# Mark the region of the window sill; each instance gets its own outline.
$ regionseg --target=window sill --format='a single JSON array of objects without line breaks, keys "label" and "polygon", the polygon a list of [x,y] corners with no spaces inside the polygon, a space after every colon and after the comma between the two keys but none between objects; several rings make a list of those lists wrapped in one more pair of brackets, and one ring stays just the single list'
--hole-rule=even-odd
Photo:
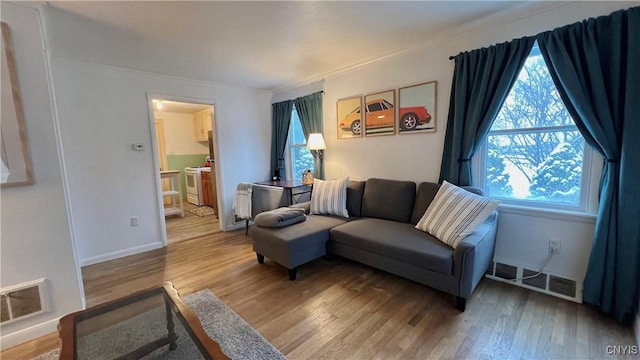
[{"label": "window sill", "polygon": [[507,204],[500,204],[497,210],[501,213],[538,217],[566,221],[589,223],[596,224],[597,216],[596,214],[581,212],[555,209],[539,208]]}]

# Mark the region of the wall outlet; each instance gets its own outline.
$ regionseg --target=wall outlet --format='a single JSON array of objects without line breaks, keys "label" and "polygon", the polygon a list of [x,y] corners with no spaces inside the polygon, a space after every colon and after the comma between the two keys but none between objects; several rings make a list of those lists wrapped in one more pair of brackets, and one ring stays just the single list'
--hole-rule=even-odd
[{"label": "wall outlet", "polygon": [[136,217],[131,217],[130,219],[130,223],[132,227],[139,226],[139,219],[136,215]]},{"label": "wall outlet", "polygon": [[561,250],[561,241],[559,240],[553,239],[549,239],[549,253],[554,254],[559,254]]}]

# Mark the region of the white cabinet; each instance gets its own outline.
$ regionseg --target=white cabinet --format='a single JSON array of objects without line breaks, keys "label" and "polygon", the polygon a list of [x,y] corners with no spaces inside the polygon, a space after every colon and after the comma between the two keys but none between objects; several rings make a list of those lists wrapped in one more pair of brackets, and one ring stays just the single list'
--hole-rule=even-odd
[{"label": "white cabinet", "polygon": [[194,119],[195,137],[196,141],[201,142],[208,141],[208,131],[212,131],[212,111],[209,107],[209,109],[203,110],[194,114]]},{"label": "white cabinet", "polygon": [[170,183],[169,189],[162,192],[163,198],[169,198],[171,204],[167,207],[164,208],[165,216],[178,215],[184,218],[184,211],[182,191],[181,178],[181,171],[173,170],[167,171],[161,171],[161,179],[169,179]]}]

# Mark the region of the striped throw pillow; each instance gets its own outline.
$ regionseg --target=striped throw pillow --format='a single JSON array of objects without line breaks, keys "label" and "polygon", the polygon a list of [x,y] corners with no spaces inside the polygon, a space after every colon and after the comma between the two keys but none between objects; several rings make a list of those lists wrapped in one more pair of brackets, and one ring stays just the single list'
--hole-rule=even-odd
[{"label": "striped throw pillow", "polygon": [[444,243],[454,248],[459,244],[461,240],[472,233],[497,207],[499,203],[498,201],[477,195],[444,181],[433,200],[416,226],[416,228],[429,233]]},{"label": "striped throw pillow", "polygon": [[318,179],[314,179],[310,208],[310,214],[320,214],[335,215],[344,217],[348,217],[348,212],[346,206],[347,188],[349,177],[327,181],[325,181]]}]

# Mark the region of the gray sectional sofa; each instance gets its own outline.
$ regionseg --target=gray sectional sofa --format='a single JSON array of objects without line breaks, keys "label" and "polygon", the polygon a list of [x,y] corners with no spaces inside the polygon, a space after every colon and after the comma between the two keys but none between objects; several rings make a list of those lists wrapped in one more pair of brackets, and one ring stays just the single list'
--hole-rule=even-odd
[{"label": "gray sectional sofa", "polygon": [[[492,262],[499,214],[495,212],[469,236],[454,249],[415,227],[438,191],[440,184],[425,182],[416,186],[415,182],[380,179],[373,178],[366,181],[350,181],[347,190],[347,206],[349,218],[326,215],[307,215],[306,221],[282,228],[251,226],[250,234],[259,263],[263,263],[265,256],[289,269],[289,279],[295,280],[298,266],[330,253],[359,262],[440,290],[456,296],[458,308],[463,312],[467,300]],[[479,193],[474,187],[467,190]]]}]

